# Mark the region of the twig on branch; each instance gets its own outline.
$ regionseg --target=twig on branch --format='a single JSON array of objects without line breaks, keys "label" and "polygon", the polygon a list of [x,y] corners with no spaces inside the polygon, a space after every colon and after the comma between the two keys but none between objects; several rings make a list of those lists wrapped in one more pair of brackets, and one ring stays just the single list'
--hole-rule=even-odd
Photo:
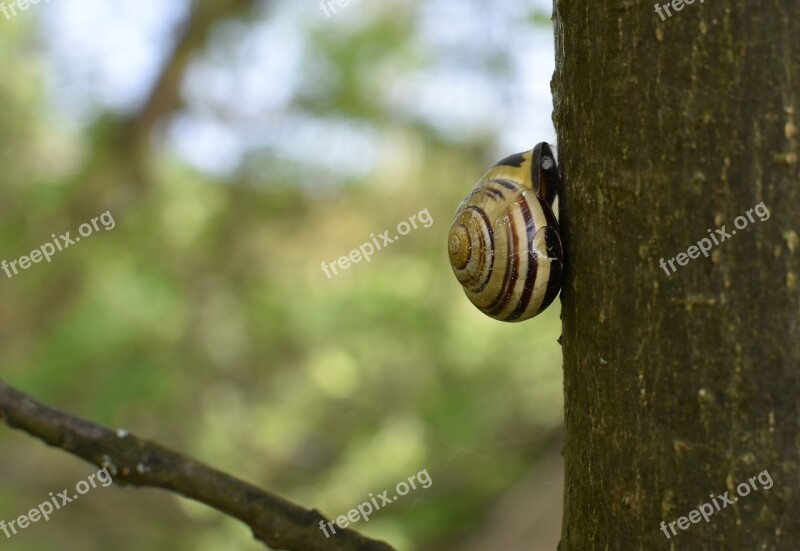
[{"label": "twig on branch", "polygon": [[205,504],[242,521],[252,529],[255,537],[275,549],[293,551],[395,551],[388,544],[366,538],[351,530],[337,528],[336,534],[327,539],[318,527],[323,518],[316,510],[307,510],[240,480],[152,442],[141,439],[124,431],[115,431],[50,407],[9,386],[0,379],[0,418],[11,427],[16,428],[107,470],[117,484],[165,489]]}]

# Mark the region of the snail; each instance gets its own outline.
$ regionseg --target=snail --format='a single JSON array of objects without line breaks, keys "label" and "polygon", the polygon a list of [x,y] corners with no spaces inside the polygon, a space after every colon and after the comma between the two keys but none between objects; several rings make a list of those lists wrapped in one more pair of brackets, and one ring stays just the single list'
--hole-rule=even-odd
[{"label": "snail", "polygon": [[449,233],[449,258],[453,271],[471,302],[485,314],[495,319],[509,322],[526,320],[542,312],[557,296],[561,287],[563,256],[558,223],[553,211],[553,203],[561,188],[561,181],[552,151],[547,143],[542,142],[529,151],[509,156],[495,164],[479,181],[457,209]]}]

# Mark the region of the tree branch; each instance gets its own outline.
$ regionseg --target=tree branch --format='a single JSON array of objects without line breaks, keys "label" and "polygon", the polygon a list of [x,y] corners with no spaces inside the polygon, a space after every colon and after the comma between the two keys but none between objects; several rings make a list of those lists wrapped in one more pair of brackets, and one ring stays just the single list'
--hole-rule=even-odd
[{"label": "tree branch", "polygon": [[114,431],[43,404],[0,381],[0,417],[9,426],[23,431],[100,467],[106,467],[117,484],[165,489],[205,504],[240,520],[249,526],[257,539],[276,549],[294,551],[395,551],[388,544],[366,538],[351,530],[337,528],[336,534],[327,539],[318,527],[323,518],[316,510],[307,510],[240,480],[152,442],[138,438],[122,430]]},{"label": "tree branch", "polygon": [[182,106],[181,87],[190,63],[196,53],[206,45],[211,31],[218,22],[249,13],[258,5],[257,0],[206,0],[195,2],[188,16],[177,31],[178,38],[143,106],[123,127],[124,132],[133,138],[139,148],[143,148],[149,141],[152,130],[158,120],[167,115],[175,112]]}]

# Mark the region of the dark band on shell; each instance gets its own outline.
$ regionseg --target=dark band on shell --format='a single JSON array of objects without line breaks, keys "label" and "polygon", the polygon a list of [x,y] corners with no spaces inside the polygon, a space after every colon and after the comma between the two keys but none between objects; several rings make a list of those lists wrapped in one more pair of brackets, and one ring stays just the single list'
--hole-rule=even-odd
[{"label": "dark band on shell", "polygon": [[551,148],[542,142],[532,150],[507,157],[492,167],[459,206],[450,229],[449,254],[453,270],[470,301],[488,316],[504,321],[521,321],[537,315],[553,302],[561,287],[563,256],[557,220],[551,206],[560,188],[560,179]]}]

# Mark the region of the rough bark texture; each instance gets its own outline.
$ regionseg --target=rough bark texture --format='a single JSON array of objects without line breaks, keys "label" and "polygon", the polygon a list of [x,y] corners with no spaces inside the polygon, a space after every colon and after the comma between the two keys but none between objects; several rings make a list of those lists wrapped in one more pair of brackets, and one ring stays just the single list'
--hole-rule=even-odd
[{"label": "rough bark texture", "polygon": [[[749,0],[745,2],[695,2],[662,21],[650,1],[583,2],[559,0],[556,7],[556,72],[553,83],[560,162],[566,188],[561,206],[567,273],[562,295],[565,384],[565,511],[561,551],[682,549],[687,550],[800,550],[800,429],[798,411],[800,391],[800,239],[800,146],[800,4],[795,0]],[[730,238],[668,276],[658,263],[676,256],[724,224]],[[734,503],[667,538],[659,524],[672,522],[727,491]],[[735,219],[763,201],[772,216],[733,233]],[[738,497],[737,486],[766,469],[775,485]]]},{"label": "rough bark texture", "polygon": [[205,504],[242,521],[251,528],[255,537],[274,549],[289,551],[395,551],[387,543],[366,538],[349,529],[337,529],[328,539],[320,529],[320,523],[326,521],[318,511],[304,509],[288,501],[155,443],[141,439],[123,430],[115,431],[43,404],[0,381],[0,420],[41,440],[107,470],[116,484],[164,489]]}]

